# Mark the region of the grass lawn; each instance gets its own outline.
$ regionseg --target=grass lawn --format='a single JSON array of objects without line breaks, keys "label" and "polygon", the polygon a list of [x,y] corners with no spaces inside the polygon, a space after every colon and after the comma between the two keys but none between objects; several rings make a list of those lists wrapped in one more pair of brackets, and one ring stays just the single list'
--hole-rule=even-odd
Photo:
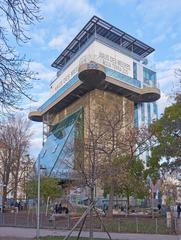
[{"label": "grass lawn", "polygon": [[[105,222],[106,227],[109,232],[117,232],[138,233],[144,233],[155,234],[156,232],[156,224],[155,219],[138,219],[137,226],[135,218],[128,218],[126,219],[122,219],[115,221]],[[163,220],[158,220],[157,231],[158,234],[168,234],[170,233],[169,230]]]}]

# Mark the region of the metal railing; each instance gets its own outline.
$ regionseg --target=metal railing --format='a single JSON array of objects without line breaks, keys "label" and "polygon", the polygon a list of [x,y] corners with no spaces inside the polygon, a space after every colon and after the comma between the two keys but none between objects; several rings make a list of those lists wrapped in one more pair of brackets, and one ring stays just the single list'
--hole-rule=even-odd
[{"label": "metal railing", "polygon": [[[178,231],[177,223],[177,219],[173,218],[170,226],[167,226],[166,218],[160,217],[153,218],[147,217],[129,216],[127,217],[121,216],[110,219],[102,215],[102,220],[106,227],[109,232],[139,233],[162,234],[176,234]],[[17,213],[0,213],[0,226],[4,226],[23,227],[35,228],[36,226],[37,217],[35,212],[21,212]],[[52,218],[44,213],[40,213],[40,228],[53,229],[70,229],[73,227],[80,217],[81,216],[72,216],[68,214],[57,215],[56,218]],[[103,226],[99,221],[94,215],[94,221],[93,223],[94,231],[104,231]],[[88,231],[90,222],[88,217],[83,230]]]}]

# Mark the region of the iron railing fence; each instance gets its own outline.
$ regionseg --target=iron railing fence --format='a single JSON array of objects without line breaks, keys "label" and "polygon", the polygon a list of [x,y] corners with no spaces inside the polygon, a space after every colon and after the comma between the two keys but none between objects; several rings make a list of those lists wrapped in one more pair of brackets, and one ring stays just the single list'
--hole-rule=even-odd
[{"label": "iron railing fence", "polygon": [[[109,232],[140,233],[165,234],[177,234],[177,218],[173,218],[170,226],[166,225],[168,224],[166,218],[160,217],[153,218],[149,217],[142,217],[130,215],[126,217],[122,216],[112,217],[114,218],[109,218],[106,216],[100,216],[103,222]],[[36,212],[27,212],[23,211],[16,213],[17,212],[11,213],[12,212],[4,213],[0,213],[0,226],[23,227],[36,228],[36,220],[37,222]],[[47,217],[45,213],[40,213],[40,228],[53,229],[62,229],[67,230],[72,228],[78,220],[79,220],[80,216],[72,216],[68,214],[58,214],[54,219],[49,214]],[[104,228],[102,224],[96,216],[94,216],[93,227],[95,231],[104,231]],[[89,217],[87,217],[83,230],[85,231],[88,230],[90,226]],[[77,231],[81,225],[81,224],[77,227]]]}]

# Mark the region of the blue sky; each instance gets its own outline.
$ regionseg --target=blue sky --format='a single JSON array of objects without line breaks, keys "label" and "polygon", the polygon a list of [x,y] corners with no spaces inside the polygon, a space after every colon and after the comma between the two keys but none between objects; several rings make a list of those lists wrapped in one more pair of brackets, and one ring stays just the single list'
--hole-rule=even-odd
[{"label": "blue sky", "polygon": [[[28,111],[31,107],[35,108],[40,106],[49,96],[49,82],[54,79],[56,74],[56,69],[51,68],[51,64],[71,40],[81,29],[93,15],[99,16],[117,27],[143,41],[157,50],[149,58],[150,64],[155,65],[162,94],[159,104],[159,110],[161,114],[171,100],[166,96],[178,86],[174,73],[175,69],[181,66],[181,13],[181,0],[89,0],[43,0],[41,7],[41,14],[44,18],[38,23],[28,28],[28,33],[31,38],[30,41],[18,49],[21,53],[25,53],[32,60],[31,67],[33,70],[39,72],[39,76],[40,80],[34,84],[34,88],[31,93],[37,101],[36,103],[28,101],[26,107]],[[34,133],[31,150],[34,156],[36,156],[41,147],[42,136],[40,124],[32,124],[32,130]]]}]

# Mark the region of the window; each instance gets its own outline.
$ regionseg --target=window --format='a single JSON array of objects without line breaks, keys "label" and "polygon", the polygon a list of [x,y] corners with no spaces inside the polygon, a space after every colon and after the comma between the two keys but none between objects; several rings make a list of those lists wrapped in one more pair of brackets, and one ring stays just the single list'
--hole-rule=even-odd
[{"label": "window", "polygon": [[136,79],[137,79],[137,63],[133,62],[133,78]]},{"label": "window", "polygon": [[148,125],[152,124],[151,123],[151,108],[150,103],[147,103],[147,111],[148,121]]},{"label": "window", "polygon": [[144,103],[141,103],[141,119],[144,124],[145,121],[145,107]]},{"label": "window", "polygon": [[134,106],[134,127],[137,128],[138,128],[138,104],[135,103]]},{"label": "window", "polygon": [[65,118],[60,122],[53,127],[39,155],[41,164],[46,167],[47,173],[52,175],[51,176],[62,178],[62,179],[69,175],[65,175],[65,171],[68,174],[72,170],[70,166],[74,165],[75,152],[73,148],[72,151],[69,150],[71,146],[74,146],[76,125],[79,119],[82,114],[83,109],[80,109],[80,110],[74,113],[73,113]]},{"label": "window", "polygon": [[154,86],[155,88],[156,84],[156,72],[153,71],[147,68],[143,67],[143,79],[144,83],[150,85],[150,86]]},{"label": "window", "polygon": [[157,119],[158,117],[158,107],[156,102],[153,102],[153,111],[156,116]]}]

